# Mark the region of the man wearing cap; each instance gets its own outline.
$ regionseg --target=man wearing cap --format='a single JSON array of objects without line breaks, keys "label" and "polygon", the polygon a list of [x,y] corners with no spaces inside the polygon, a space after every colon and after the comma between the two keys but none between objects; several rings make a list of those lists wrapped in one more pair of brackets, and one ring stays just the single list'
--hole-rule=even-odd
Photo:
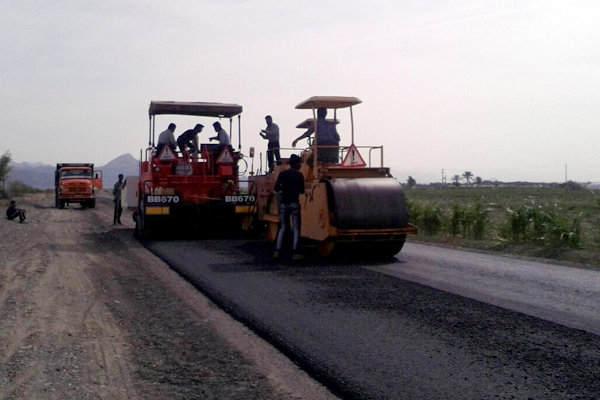
[{"label": "man wearing cap", "polygon": [[279,211],[279,231],[277,236],[275,252],[272,258],[279,259],[289,219],[291,218],[291,227],[293,235],[292,248],[292,258],[297,261],[303,257],[297,252],[300,235],[300,212],[299,195],[305,192],[304,175],[299,171],[301,162],[301,158],[295,154],[292,154],[289,160],[290,168],[280,173],[277,178],[274,190],[280,192]]},{"label": "man wearing cap", "polygon": [[187,130],[183,133],[177,138],[177,144],[179,148],[185,161],[190,161],[190,154],[197,153],[198,149],[198,138],[197,134],[201,132],[203,128],[203,124],[196,124],[194,128]]}]

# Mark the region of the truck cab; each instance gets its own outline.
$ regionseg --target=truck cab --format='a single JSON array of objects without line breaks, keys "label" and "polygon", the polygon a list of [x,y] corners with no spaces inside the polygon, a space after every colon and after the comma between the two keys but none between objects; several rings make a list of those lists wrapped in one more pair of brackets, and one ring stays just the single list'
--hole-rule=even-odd
[{"label": "truck cab", "polygon": [[78,203],[85,207],[94,208],[96,203],[96,192],[102,189],[102,171],[94,171],[94,165],[91,163],[58,163],[55,172],[55,207],[62,209],[72,203]]}]

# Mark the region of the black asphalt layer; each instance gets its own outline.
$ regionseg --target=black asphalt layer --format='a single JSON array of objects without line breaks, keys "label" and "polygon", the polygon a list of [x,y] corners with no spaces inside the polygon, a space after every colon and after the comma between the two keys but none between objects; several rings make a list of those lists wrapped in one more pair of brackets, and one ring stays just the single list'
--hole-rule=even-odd
[{"label": "black asphalt layer", "polygon": [[505,398],[528,399],[591,399],[600,397],[600,337],[581,331],[365,269],[365,265],[382,265],[401,262],[397,258],[381,262],[362,262],[358,259],[324,260],[308,249],[305,260],[272,262],[270,245],[258,240],[223,240],[165,241],[146,242],[147,246],[229,312],[271,342],[341,397],[353,399],[488,399]]}]

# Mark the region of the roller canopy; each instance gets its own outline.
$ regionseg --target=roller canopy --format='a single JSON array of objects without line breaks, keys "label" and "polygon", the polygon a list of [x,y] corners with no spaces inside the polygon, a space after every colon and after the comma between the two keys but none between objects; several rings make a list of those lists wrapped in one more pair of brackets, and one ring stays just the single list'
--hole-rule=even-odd
[{"label": "roller canopy", "polygon": [[243,109],[241,105],[220,103],[196,102],[155,101],[151,101],[149,109],[149,115],[167,114],[178,115],[207,116],[205,117],[223,117],[230,118],[241,113]]},{"label": "roller canopy", "polygon": [[[301,128],[306,129],[310,128],[314,126],[315,119],[313,118],[309,118],[305,120],[297,125],[296,124],[296,128]],[[339,124],[339,120],[329,119],[327,119],[325,120],[331,123]]]},{"label": "roller canopy", "polygon": [[298,104],[295,108],[298,109],[314,109],[323,108],[334,109],[350,107],[361,103],[362,101],[356,97],[334,96],[314,96]]},{"label": "roller canopy", "polygon": [[326,181],[330,206],[334,213],[333,225],[339,229],[382,229],[405,228],[408,223],[409,215],[403,190],[399,182],[393,178],[363,178],[357,179],[337,178]]}]

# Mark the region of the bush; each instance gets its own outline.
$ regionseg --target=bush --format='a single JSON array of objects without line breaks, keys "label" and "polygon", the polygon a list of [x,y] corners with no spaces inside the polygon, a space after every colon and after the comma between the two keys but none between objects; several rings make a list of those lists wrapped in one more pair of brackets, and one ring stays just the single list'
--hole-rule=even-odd
[{"label": "bush", "polygon": [[481,240],[485,237],[486,227],[488,224],[489,210],[483,206],[482,202],[477,202],[474,206],[470,208],[469,213],[472,218],[472,226],[471,235],[473,239]]},{"label": "bush", "polygon": [[465,208],[459,203],[453,203],[451,207],[450,215],[447,226],[448,232],[450,235],[455,236],[461,233],[461,228],[464,224],[465,214]]},{"label": "bush", "polygon": [[488,223],[488,211],[481,202],[477,202],[473,205],[464,206],[459,203],[453,203],[452,206],[447,224],[447,230],[449,234],[453,236],[462,235],[462,237],[468,237],[479,240],[483,239],[486,231],[486,226]]},{"label": "bush", "polygon": [[565,247],[578,248],[581,246],[582,235],[581,234],[581,213],[574,218],[567,217],[563,210],[556,205],[546,206],[531,204],[533,205],[523,205],[517,210],[508,209],[506,215],[506,220],[501,230],[501,234],[509,240],[514,242],[527,241],[535,242],[542,245],[548,249],[557,249]]},{"label": "bush", "polygon": [[33,188],[22,183],[18,181],[14,181],[7,185],[6,190],[0,190],[0,198],[9,198],[18,197],[30,193],[39,193],[40,190]]},{"label": "bush", "polygon": [[437,204],[433,203],[426,203],[423,208],[422,223],[423,230],[426,235],[434,235],[439,233],[441,227],[444,216],[441,208]]}]

